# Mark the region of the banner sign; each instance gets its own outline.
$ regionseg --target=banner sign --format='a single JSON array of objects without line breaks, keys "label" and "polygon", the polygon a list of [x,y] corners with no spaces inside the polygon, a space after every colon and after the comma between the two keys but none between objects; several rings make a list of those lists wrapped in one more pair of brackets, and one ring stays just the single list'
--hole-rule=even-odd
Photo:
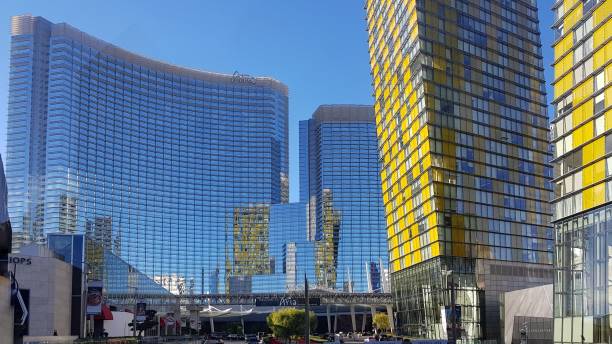
[{"label": "banner sign", "polygon": [[102,302],[103,298],[102,293],[103,286],[102,281],[88,281],[87,296],[87,300],[86,311],[87,315],[97,315],[101,314]]},{"label": "banner sign", "polygon": [[174,317],[174,313],[172,312],[170,312],[166,314],[165,320],[166,326],[174,326],[176,322],[175,318]]},{"label": "banner sign", "polygon": [[[276,298],[256,299],[255,304],[257,306],[268,306],[280,307],[305,306],[305,297],[283,297],[281,298]],[[316,306],[320,305],[320,298],[309,298],[309,305],[313,305]]]},{"label": "banner sign", "polygon": [[146,319],[146,303],[142,302],[138,302],[136,305],[136,309],[135,316],[136,321],[140,322],[144,322]]}]

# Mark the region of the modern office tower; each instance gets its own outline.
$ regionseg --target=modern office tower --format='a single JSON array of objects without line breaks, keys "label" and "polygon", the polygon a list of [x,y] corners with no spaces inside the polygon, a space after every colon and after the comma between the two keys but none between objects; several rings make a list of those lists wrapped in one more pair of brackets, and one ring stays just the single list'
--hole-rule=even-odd
[{"label": "modern office tower", "polygon": [[[82,32],[64,23],[54,24],[40,17],[25,15],[12,18],[6,171],[9,187],[9,209],[17,248],[23,243],[44,241],[47,233],[89,233],[104,243],[106,248],[118,248],[120,258],[151,278],[177,281],[200,292],[225,292],[225,255],[227,214],[257,204],[279,204],[288,202],[288,106],[287,87],[276,80],[237,73],[229,75],[194,70],[164,63],[134,54]],[[102,258],[102,250],[95,257]]]},{"label": "modern office tower", "polygon": [[587,1],[555,1],[553,7],[556,15],[553,27],[556,33],[554,48],[554,117],[552,121],[552,139],[555,149],[554,163],[556,191],[554,202],[555,251],[554,310],[554,343],[612,343],[612,182],[610,178],[612,174],[612,114],[609,107],[612,102],[612,89],[609,84],[612,79],[612,44],[610,40],[612,29],[612,1],[591,0]]},{"label": "modern office tower", "polygon": [[354,105],[322,105],[314,112],[312,119],[300,122],[300,199],[309,205],[309,234],[314,243],[315,256],[314,260],[315,280],[310,282],[317,288],[330,289],[351,292],[382,292],[383,281],[378,282],[380,272],[387,268],[384,216],[380,188],[379,164],[374,116],[372,106]]},{"label": "modern office tower", "polygon": [[382,191],[387,223],[392,292],[396,305],[400,332],[419,337],[499,340],[499,294],[503,292],[548,283],[552,280],[552,233],[549,201],[552,191],[545,90],[536,5],[536,0],[494,1],[402,1],[366,0],[368,40],[375,101],[374,107],[380,151]]}]

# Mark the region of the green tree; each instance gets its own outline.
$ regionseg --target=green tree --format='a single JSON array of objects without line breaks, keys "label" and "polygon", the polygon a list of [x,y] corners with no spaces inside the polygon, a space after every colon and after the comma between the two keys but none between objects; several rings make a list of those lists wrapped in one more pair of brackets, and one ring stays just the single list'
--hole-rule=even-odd
[{"label": "green tree", "polygon": [[[268,315],[267,320],[267,325],[272,331],[275,337],[286,340],[289,340],[293,337],[303,336],[305,332],[305,310],[293,308],[282,308]],[[314,312],[310,311],[309,317],[310,319],[310,326],[312,332],[315,329],[317,321]]]},{"label": "green tree", "polygon": [[373,319],[373,323],[376,328],[384,332],[389,330],[390,328],[389,318],[385,313],[379,312],[374,315]]}]

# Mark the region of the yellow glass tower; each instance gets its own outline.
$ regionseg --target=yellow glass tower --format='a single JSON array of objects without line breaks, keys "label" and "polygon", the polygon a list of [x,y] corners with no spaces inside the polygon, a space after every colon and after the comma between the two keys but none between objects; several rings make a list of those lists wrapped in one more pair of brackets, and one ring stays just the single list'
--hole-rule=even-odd
[{"label": "yellow glass tower", "polygon": [[612,32],[612,0],[590,0],[561,0],[554,2],[555,21],[553,28],[556,34],[554,45],[554,117],[552,121],[552,139],[555,149],[554,161],[555,175],[554,221],[555,229],[554,343],[611,343],[612,339],[612,183],[612,113],[609,108],[612,101],[612,90],[609,86],[612,78],[612,44],[610,40]]},{"label": "yellow glass tower", "polygon": [[386,212],[392,289],[401,333],[418,337],[458,339],[500,339],[499,295],[503,292],[552,282],[553,247],[551,222],[552,171],[549,132],[536,0],[448,1],[396,0],[366,0],[368,40],[381,164],[382,193]]}]

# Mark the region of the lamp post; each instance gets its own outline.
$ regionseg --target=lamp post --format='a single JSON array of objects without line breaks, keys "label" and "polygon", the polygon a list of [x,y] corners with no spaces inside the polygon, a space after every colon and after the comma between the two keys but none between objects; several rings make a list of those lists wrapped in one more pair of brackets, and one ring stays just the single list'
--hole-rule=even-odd
[{"label": "lamp post", "polygon": [[88,282],[89,277],[87,276],[91,273],[89,263],[83,260],[81,263],[81,295],[81,319],[82,323],[81,324],[80,329],[82,329],[81,335],[83,338],[87,336],[89,332],[89,327],[92,325],[86,326],[88,325],[87,318],[86,306],[87,304],[86,300],[87,296]]},{"label": "lamp post", "polygon": [[309,288],[306,274],[304,274],[305,278],[305,322],[306,320],[305,329],[305,339],[304,343],[306,344],[310,344],[310,318],[309,314],[310,310],[309,299]]}]

